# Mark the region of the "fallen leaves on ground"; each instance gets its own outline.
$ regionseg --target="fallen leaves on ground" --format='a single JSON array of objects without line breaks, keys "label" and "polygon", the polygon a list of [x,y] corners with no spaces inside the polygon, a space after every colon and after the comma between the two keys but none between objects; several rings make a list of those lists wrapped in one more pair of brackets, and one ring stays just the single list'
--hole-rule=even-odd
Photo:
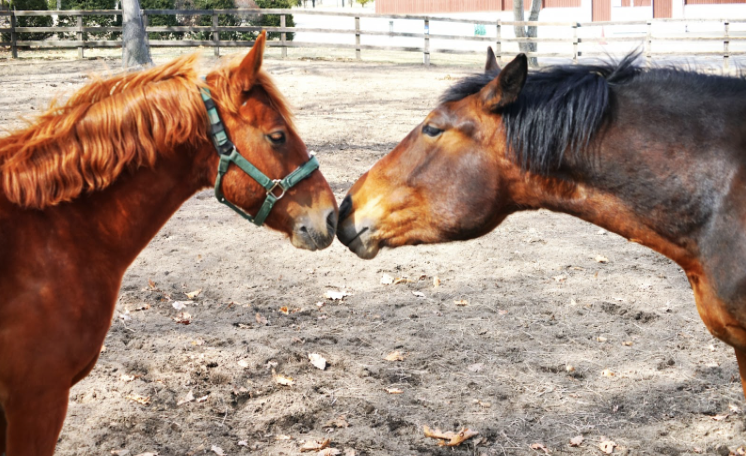
[{"label": "fallen leaves on ground", "polygon": [[396,278],[393,282],[394,286],[395,285],[402,283],[410,283],[414,281],[408,278]]},{"label": "fallen leaves on ground", "polygon": [[349,424],[346,419],[345,415],[341,415],[329,421],[322,427],[327,428],[345,428],[349,427]]},{"label": "fallen leaves on ground", "polygon": [[256,322],[261,325],[265,326],[269,325],[269,321],[259,313],[256,313],[255,318]]},{"label": "fallen leaves on ground", "polygon": [[131,395],[127,395],[125,398],[128,400],[138,403],[142,405],[149,405],[150,403],[150,397],[142,396],[137,394],[133,394]]},{"label": "fallen leaves on ground", "polygon": [[122,450],[111,450],[110,454],[114,456],[126,456],[130,453],[129,450],[125,449],[120,449]]},{"label": "fallen leaves on ground", "polygon": [[312,365],[321,370],[325,369],[327,365],[327,361],[324,357],[319,354],[315,353],[310,353],[308,357]]},{"label": "fallen leaves on ground", "polygon": [[249,366],[249,365],[248,361],[244,360],[240,360],[236,363],[241,367],[244,368],[248,368]]},{"label": "fallen leaves on ground", "polygon": [[384,359],[388,361],[402,361],[404,360],[404,356],[401,352],[397,351],[396,351],[389,353]]},{"label": "fallen leaves on ground", "polygon": [[151,290],[155,290],[157,289],[156,284],[152,279],[148,279],[148,285]]},{"label": "fallen leaves on ground", "polygon": [[277,374],[273,368],[272,371],[272,375],[275,382],[280,385],[287,386],[291,386],[294,384],[294,380],[290,377],[285,376],[280,374]]},{"label": "fallen leaves on ground", "polygon": [[128,382],[132,381],[136,378],[134,375],[122,374],[120,378],[123,381]]},{"label": "fallen leaves on ground", "polygon": [[394,280],[394,278],[388,274],[384,273],[380,281],[380,283],[384,285],[388,285],[393,284]]},{"label": "fallen leaves on ground", "polygon": [[441,284],[441,279],[440,281],[439,277],[435,276],[433,279],[433,284],[434,288],[438,288]]},{"label": "fallen leaves on ground", "polygon": [[614,441],[603,441],[599,444],[599,448],[603,453],[608,454],[612,454],[614,450],[614,448],[618,446],[617,445]]},{"label": "fallen leaves on ground", "polygon": [[605,264],[609,262],[608,258],[605,257],[601,255],[596,255],[595,260],[596,261],[600,263]]},{"label": "fallen leaves on ground", "polygon": [[722,421],[727,419],[730,415],[731,414],[721,414],[719,415],[715,415],[710,418],[716,421]]},{"label": "fallen leaves on ground", "polygon": [[175,310],[180,311],[181,311],[186,308],[186,306],[194,303],[191,301],[173,301],[172,306]]},{"label": "fallen leaves on ground", "polygon": [[548,448],[544,445],[540,443],[533,443],[535,444],[531,444],[530,447],[531,449],[539,451],[539,450],[544,452],[546,454],[550,454],[550,452]]},{"label": "fallen leaves on ground", "polygon": [[609,369],[606,369],[602,371],[602,376],[608,377],[612,377],[616,374]]},{"label": "fallen leaves on ground", "polygon": [[479,434],[478,432],[465,428],[458,432],[451,432],[453,431],[444,432],[439,429],[432,430],[427,425],[423,425],[423,429],[425,437],[439,439],[438,446],[457,446],[469,439]]},{"label": "fallen leaves on ground", "polygon": [[211,447],[211,451],[218,455],[219,456],[225,456],[226,453],[225,453],[223,449],[217,446],[213,445]]},{"label": "fallen leaves on ground", "polygon": [[192,316],[187,312],[181,312],[172,318],[176,323],[180,324],[189,325],[191,322]]},{"label": "fallen leaves on ground", "polygon": [[177,406],[179,406],[192,401],[194,400],[194,396],[192,391],[189,391],[183,400],[177,402]]},{"label": "fallen leaves on ground", "polygon": [[402,394],[403,392],[404,391],[398,388],[390,387],[383,389],[389,394]]},{"label": "fallen leaves on ground", "polygon": [[189,300],[193,299],[201,294],[202,290],[203,289],[199,289],[194,291],[186,293],[185,294]]},{"label": "fallen leaves on ground", "polygon": [[569,446],[574,447],[578,447],[583,443],[584,439],[584,438],[581,434],[570,439]]},{"label": "fallen leaves on ground", "polygon": [[325,292],[324,296],[325,298],[333,300],[333,301],[338,300],[342,300],[346,297],[349,296],[353,296],[351,295],[353,294],[343,290],[344,291],[337,291],[329,290]]},{"label": "fallen leaves on ground", "polygon": [[300,448],[300,452],[320,451],[328,447],[331,442],[331,439],[325,439],[323,440],[314,440],[306,441]]},{"label": "fallen leaves on ground", "polygon": [[454,300],[454,304],[458,306],[468,306],[469,302],[467,300],[463,299],[461,300]]},{"label": "fallen leaves on ground", "polygon": [[412,294],[417,297],[420,298],[425,298],[425,297],[424,293],[417,291],[412,291]]}]

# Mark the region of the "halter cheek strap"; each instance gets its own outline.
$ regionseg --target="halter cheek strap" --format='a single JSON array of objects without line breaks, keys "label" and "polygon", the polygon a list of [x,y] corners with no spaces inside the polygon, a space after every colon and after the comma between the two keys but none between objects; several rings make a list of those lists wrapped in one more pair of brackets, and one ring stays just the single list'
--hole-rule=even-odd
[{"label": "halter cheek strap", "polygon": [[[215,183],[215,195],[218,201],[228,206],[244,218],[258,226],[263,224],[274,204],[284,196],[286,191],[294,186],[307,177],[320,166],[315,156],[282,179],[270,179],[240,154],[235,146],[230,140],[218,113],[216,105],[208,88],[200,88],[201,96],[207,110],[212,140],[220,158],[217,176]],[[266,191],[266,197],[258,213],[253,217],[227,200],[225,198],[221,190],[222,180],[230,167],[231,163],[235,165],[259,183]]]}]

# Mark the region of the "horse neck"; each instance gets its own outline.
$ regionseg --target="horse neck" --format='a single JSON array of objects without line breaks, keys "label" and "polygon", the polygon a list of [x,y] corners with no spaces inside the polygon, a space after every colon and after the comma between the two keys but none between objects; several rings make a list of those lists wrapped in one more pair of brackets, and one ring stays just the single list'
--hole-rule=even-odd
[{"label": "horse neck", "polygon": [[92,250],[105,255],[116,263],[112,266],[121,269],[122,273],[173,214],[192,195],[209,184],[211,157],[202,150],[188,150],[185,146],[178,150],[160,156],[153,167],[142,167],[131,173],[123,173],[111,186],[50,210],[51,217],[74,225],[77,236]]},{"label": "horse neck", "polygon": [[[599,166],[582,163],[563,162],[561,170],[544,175],[521,173],[522,177],[515,180],[511,193],[512,198],[518,207],[537,209],[542,208],[575,216],[618,234],[633,242],[647,246],[672,259],[685,268],[692,263],[697,252],[696,243],[687,230],[672,225],[675,221],[674,214],[653,214],[650,208],[661,202],[660,195],[655,195],[656,182],[651,182],[649,177],[630,173],[624,163],[637,163],[645,166],[644,159],[635,150],[626,150],[617,156],[617,160],[612,160]],[[614,152],[606,151],[608,155]]]}]

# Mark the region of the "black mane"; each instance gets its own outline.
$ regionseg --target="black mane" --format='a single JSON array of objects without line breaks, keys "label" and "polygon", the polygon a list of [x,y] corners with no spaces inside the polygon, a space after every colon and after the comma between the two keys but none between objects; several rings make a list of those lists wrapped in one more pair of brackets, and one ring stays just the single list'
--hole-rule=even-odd
[{"label": "black mane", "polygon": [[[605,118],[610,102],[609,86],[627,82],[644,71],[634,64],[640,53],[633,53],[618,62],[595,65],[576,65],[556,66],[529,74],[525,86],[516,102],[501,109],[502,120],[506,128],[507,144],[525,169],[544,174],[558,167],[566,150],[575,153],[586,146]],[[459,82],[445,92],[441,99],[443,103],[462,99],[478,92],[499,74],[496,72],[471,76]]]}]

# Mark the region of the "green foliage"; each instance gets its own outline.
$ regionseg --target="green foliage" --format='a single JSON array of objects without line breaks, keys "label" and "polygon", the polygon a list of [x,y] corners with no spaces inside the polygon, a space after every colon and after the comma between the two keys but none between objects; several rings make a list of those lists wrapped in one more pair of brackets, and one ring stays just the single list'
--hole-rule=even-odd
[{"label": "green foliage", "polygon": [[[45,0],[11,0],[10,5],[11,9],[22,10],[49,10],[48,6]],[[41,16],[37,17],[17,17],[17,27],[48,27],[52,25],[52,20],[51,16]],[[18,33],[18,40],[41,40],[49,37],[53,35],[52,33],[38,32],[32,33]],[[9,42],[10,39],[10,33],[4,34]]]},{"label": "green foliage", "polygon": [[[254,0],[259,8],[266,9],[288,9],[292,8],[294,3],[297,3],[293,0]],[[281,19],[279,15],[262,15],[259,19],[252,21],[252,25],[257,25],[265,27],[279,27],[281,24]],[[294,27],[295,25],[292,15],[286,15],[286,27]],[[280,33],[276,32],[268,32],[268,39],[281,39]],[[291,42],[294,38],[294,33],[286,33],[286,39]]]},{"label": "green foliage", "polygon": [[[148,15],[147,20],[148,26],[156,26],[160,27],[167,26],[178,26],[180,25],[176,15]],[[140,5],[142,10],[155,9],[177,9],[176,6],[175,0],[140,0]],[[177,39],[183,38],[184,33],[180,32],[174,32],[170,33],[164,32],[152,32],[148,34],[148,38],[154,40]]]},{"label": "green foliage", "polygon": [[364,7],[367,4],[372,2],[374,0],[355,0],[360,4]]},{"label": "green foliage", "polygon": [[[63,10],[92,10],[115,9],[115,0],[62,0],[61,5]],[[83,16],[83,25],[87,27],[108,27],[121,26],[121,15],[103,15],[101,16]],[[71,16],[59,16],[59,26],[73,27],[77,25],[77,17]],[[90,37],[94,37],[98,39],[107,39],[114,38],[114,32],[92,32],[86,34]],[[75,39],[75,32],[60,34],[67,38]]]}]

